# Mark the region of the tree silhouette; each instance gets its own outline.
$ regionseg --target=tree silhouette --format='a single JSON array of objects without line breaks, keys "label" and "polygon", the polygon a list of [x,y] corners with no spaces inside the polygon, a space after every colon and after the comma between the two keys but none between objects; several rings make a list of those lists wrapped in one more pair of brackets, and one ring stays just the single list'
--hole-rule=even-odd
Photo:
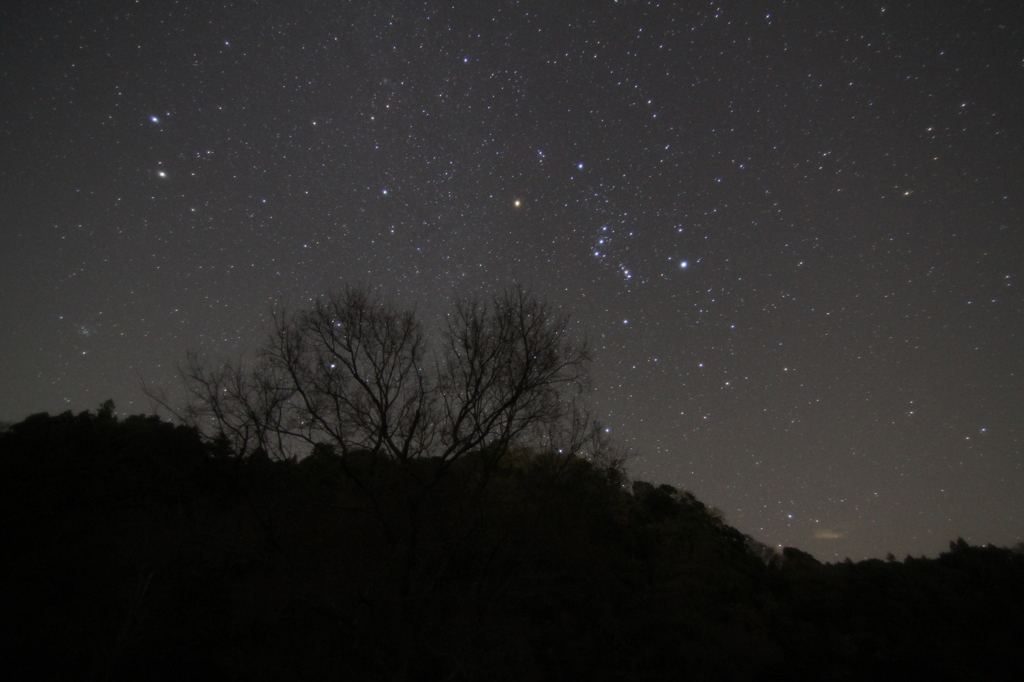
[{"label": "tree silhouette", "polygon": [[228,362],[214,366],[191,352],[181,373],[191,399],[178,416],[207,435],[227,437],[236,453],[246,455],[261,450],[273,458],[291,458],[305,454],[313,444],[329,445],[342,455],[365,452],[402,463],[430,458],[439,472],[469,453],[480,453],[493,464],[515,443],[568,455],[603,452],[607,447],[585,403],[590,355],[586,343],[570,337],[568,316],[556,314],[548,303],[515,286],[486,302],[461,299],[446,317],[437,347],[431,350],[417,315],[361,288],[350,287],[316,300],[307,310],[276,313],[271,330],[252,363]]}]

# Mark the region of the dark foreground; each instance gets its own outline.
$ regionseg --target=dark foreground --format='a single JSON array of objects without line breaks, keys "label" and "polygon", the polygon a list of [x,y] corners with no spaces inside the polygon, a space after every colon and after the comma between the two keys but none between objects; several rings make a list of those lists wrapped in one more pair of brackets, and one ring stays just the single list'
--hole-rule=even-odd
[{"label": "dark foreground", "polygon": [[486,452],[441,472],[430,461],[395,464],[364,453],[342,457],[323,447],[298,463],[234,457],[224,444],[204,442],[195,431],[145,416],[117,420],[108,408],[96,414],[36,415],[0,434],[0,627],[0,676],[4,679],[157,679],[582,680],[849,680],[873,679],[1018,680],[1024,625],[1024,555],[1008,549],[954,543],[940,558],[824,565],[792,548],[779,557],[723,523],[689,494],[640,482],[628,485],[620,470],[575,460],[513,450],[498,460]]}]

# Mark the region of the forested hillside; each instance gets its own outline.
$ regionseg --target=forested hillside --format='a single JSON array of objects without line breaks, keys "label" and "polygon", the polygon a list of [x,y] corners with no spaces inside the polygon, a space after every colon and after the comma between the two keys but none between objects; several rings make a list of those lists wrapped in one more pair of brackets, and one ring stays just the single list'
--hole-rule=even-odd
[{"label": "forested hillside", "polygon": [[447,465],[429,458],[404,464],[362,451],[340,455],[324,444],[302,459],[272,460],[260,451],[238,457],[226,440],[203,439],[196,430],[140,415],[118,420],[108,403],[95,413],[35,415],[0,434],[0,533],[5,559],[0,565],[0,615],[5,633],[0,665],[4,679],[223,679],[522,680],[619,680],[920,679],[953,680],[1014,679],[1024,634],[1024,556],[1013,550],[955,542],[941,557],[824,565],[795,548],[777,555],[725,524],[695,497],[665,485],[629,481],[618,465],[512,447],[499,459],[477,451]]}]

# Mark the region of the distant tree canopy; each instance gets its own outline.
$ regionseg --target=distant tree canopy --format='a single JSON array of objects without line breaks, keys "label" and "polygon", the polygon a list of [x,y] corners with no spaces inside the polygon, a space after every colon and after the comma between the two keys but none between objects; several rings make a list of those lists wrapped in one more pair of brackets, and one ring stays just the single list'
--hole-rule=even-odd
[{"label": "distant tree canopy", "polygon": [[823,564],[794,548],[779,555],[736,531],[692,495],[664,484],[627,483],[618,471],[579,457],[513,446],[495,463],[479,450],[451,460],[445,474],[418,488],[419,473],[441,465],[429,457],[401,461],[387,451],[319,446],[303,459],[270,459],[259,451],[241,457],[224,438],[205,438],[194,428],[140,415],[118,420],[110,403],[96,413],[35,415],[0,434],[0,628],[0,675],[3,679],[496,680],[774,680],[869,679],[1016,680],[1024,625],[1024,555],[1017,551],[956,541],[939,558]]}]

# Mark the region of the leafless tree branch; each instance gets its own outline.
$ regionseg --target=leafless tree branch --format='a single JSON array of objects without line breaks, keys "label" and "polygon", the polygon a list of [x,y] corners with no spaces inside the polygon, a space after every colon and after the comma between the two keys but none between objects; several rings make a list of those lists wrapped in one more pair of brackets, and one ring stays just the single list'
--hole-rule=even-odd
[{"label": "leafless tree branch", "polygon": [[441,469],[475,451],[497,460],[514,444],[572,456],[599,447],[599,432],[585,404],[590,356],[586,342],[571,338],[569,317],[555,313],[547,302],[516,286],[487,301],[459,300],[446,320],[438,350],[429,353],[422,326],[414,312],[399,310],[389,301],[360,288],[348,287],[316,301],[306,310],[276,313],[270,334],[251,363],[230,362],[214,367],[190,352],[181,371],[190,400],[178,416],[209,435],[227,437],[236,454],[245,455],[261,450],[274,458],[296,457],[311,444],[326,443],[342,454],[364,451],[401,462],[433,457]]}]

